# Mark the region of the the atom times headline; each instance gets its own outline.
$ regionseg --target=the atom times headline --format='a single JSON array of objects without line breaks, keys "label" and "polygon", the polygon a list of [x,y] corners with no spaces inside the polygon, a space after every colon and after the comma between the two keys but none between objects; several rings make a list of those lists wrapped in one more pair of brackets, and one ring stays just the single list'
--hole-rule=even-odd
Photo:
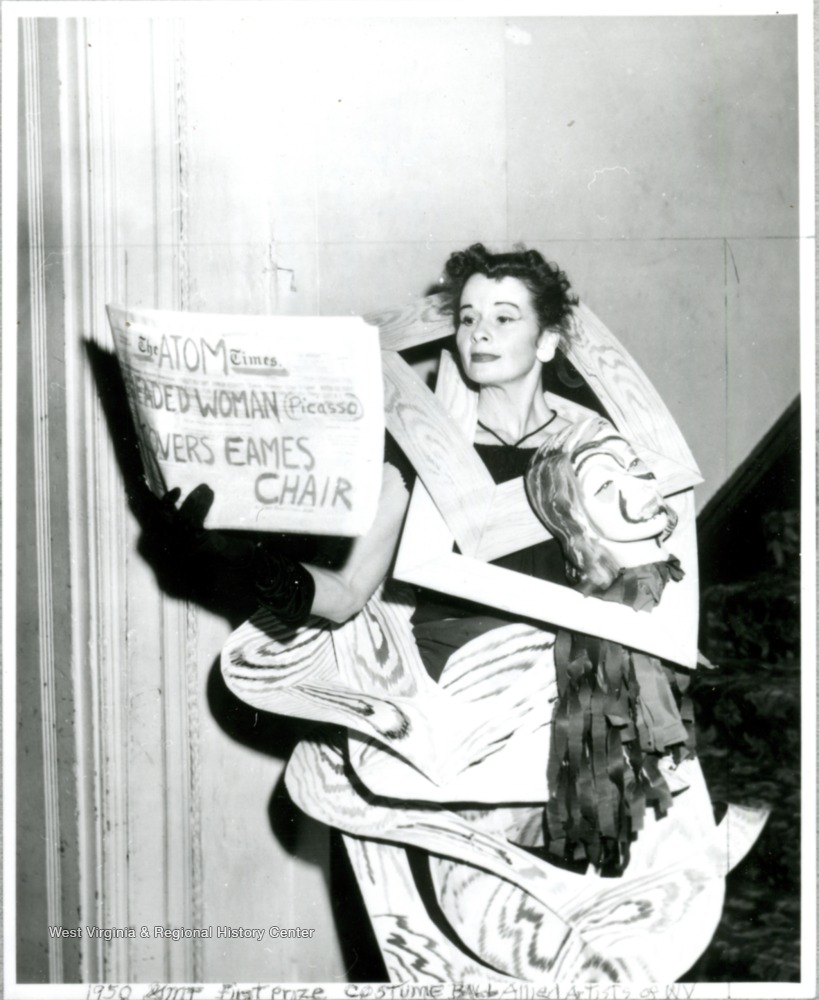
[{"label": "the atom times headline", "polygon": [[110,305],[108,311],[124,386],[132,414],[148,485],[158,497],[178,486],[183,496],[205,481],[216,494],[206,527],[353,536],[367,530],[374,516],[380,491],[384,433],[383,391],[378,330],[357,317],[224,316],[124,309]]}]

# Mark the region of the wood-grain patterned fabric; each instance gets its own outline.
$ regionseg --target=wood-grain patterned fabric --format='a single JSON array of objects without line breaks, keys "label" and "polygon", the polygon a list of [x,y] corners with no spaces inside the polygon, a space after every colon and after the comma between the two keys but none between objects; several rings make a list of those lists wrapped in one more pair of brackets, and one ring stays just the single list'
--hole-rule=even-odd
[{"label": "wood-grain patterned fabric", "polygon": [[[425,673],[411,636],[409,593],[392,587],[372,599],[363,613],[335,629],[315,622],[292,630],[262,612],[235,632],[223,652],[223,672],[231,690],[257,708],[345,726],[345,733],[318,728],[314,737],[299,744],[288,765],[285,779],[292,798],[309,815],[342,831],[391,979],[416,982],[556,979],[575,982],[672,981],[680,977],[706,947],[720,917],[726,873],[753,844],[766,813],[732,808],[717,826],[697,762],[688,760],[668,776],[677,794],[667,819],[650,819],[637,840],[626,874],[614,880],[564,871],[531,852],[539,842],[551,711],[555,695],[552,633],[526,625],[509,625],[471,641],[451,658],[437,686]],[[436,901],[432,907],[419,890],[406,855],[407,846],[424,852]],[[531,785],[528,805],[516,800],[523,779]],[[478,788],[485,804],[466,808]]]}]

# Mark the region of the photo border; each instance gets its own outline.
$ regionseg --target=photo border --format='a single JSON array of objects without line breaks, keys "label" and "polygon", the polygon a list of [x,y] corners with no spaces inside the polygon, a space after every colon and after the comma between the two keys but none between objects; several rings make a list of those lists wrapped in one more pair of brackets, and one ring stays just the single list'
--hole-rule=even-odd
[{"label": "photo border", "polygon": [[[468,16],[554,16],[559,13],[587,16],[747,16],[794,15],[798,16],[799,112],[799,140],[802,438],[802,750],[803,790],[801,824],[796,820],[794,834],[802,834],[802,974],[798,982],[692,983],[669,987],[656,984],[627,984],[631,996],[655,997],[718,998],[807,998],[816,996],[816,680],[815,525],[815,374],[814,69],[813,6],[799,0],[776,6],[758,2],[676,6],[660,11],[653,5],[635,2],[601,10],[599,3],[576,3],[545,15],[541,4],[479,5]],[[3,937],[6,955],[1,957],[5,996],[40,1000],[44,995],[67,1000],[95,998],[92,984],[45,983],[17,984],[15,975],[16,921],[16,719],[15,715],[16,569],[15,495],[16,487],[16,264],[17,54],[14,39],[19,18],[28,16],[61,18],[118,15],[145,17],[183,16],[197,4],[138,2],[5,2],[2,13],[7,42],[3,71],[4,153],[2,165],[6,211],[3,226],[4,337],[3,342],[3,477],[7,500],[3,512],[3,649],[5,665],[3,680],[4,725],[3,752]],[[391,986],[313,982],[296,997],[375,997],[378,988],[391,997]],[[177,1000],[188,997],[230,999],[261,988],[256,982],[178,985]],[[389,4],[390,17],[422,15],[462,16],[457,4],[436,2],[432,7],[415,0],[409,5],[401,1]],[[384,16],[384,5],[334,3],[313,7],[335,17],[343,11]],[[151,995],[161,984],[131,983],[133,1000]],[[585,997],[593,995],[575,984],[564,984],[563,991],[544,995]],[[233,1],[237,17],[259,5]],[[523,983],[520,997],[535,996],[535,988]],[[470,572],[470,560],[463,556],[457,571]],[[296,13],[309,4],[280,4]],[[446,986],[433,995],[443,997],[456,995]]]}]

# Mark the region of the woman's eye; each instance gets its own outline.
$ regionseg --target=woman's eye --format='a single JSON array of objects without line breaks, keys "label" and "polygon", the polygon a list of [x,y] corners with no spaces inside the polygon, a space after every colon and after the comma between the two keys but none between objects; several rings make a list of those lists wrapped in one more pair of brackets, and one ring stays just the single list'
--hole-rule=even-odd
[{"label": "woman's eye", "polygon": [[607,491],[609,491],[613,485],[613,480],[608,480],[601,484],[595,491],[594,495],[596,496],[605,495]]},{"label": "woman's eye", "polygon": [[472,325],[474,321],[472,316],[466,316],[461,318],[460,325],[468,327]]},{"label": "woman's eye", "polygon": [[628,467],[629,472],[637,470],[642,464],[640,459],[635,457],[631,462]]},{"label": "woman's eye", "polygon": [[498,316],[497,322],[502,325],[512,322],[514,318],[510,316]]}]

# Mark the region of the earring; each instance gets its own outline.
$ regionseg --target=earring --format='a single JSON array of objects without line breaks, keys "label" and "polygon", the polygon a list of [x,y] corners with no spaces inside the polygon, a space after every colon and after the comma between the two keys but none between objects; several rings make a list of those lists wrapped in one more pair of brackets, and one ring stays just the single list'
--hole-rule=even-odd
[{"label": "earring", "polygon": [[545,364],[551,361],[555,356],[558,340],[556,334],[548,330],[549,336],[543,336],[548,332],[543,330],[542,338],[546,342],[539,344],[536,348],[536,358],[540,363]]}]

